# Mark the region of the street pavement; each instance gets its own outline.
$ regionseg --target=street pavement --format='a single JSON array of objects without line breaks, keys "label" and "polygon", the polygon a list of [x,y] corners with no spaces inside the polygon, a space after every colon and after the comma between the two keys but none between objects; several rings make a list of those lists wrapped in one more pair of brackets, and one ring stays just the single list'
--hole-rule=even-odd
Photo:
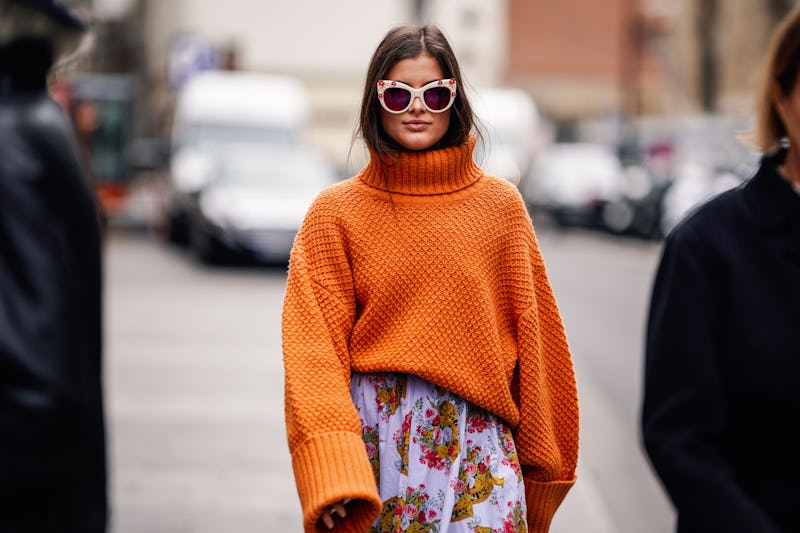
[{"label": "street pavement", "polygon": [[[280,316],[286,269],[248,266],[203,267],[184,253],[142,233],[111,232],[106,253],[106,389],[114,533],[302,532],[301,517],[292,475],[283,422]],[[640,450],[637,422],[641,390],[641,347],[648,293],[660,244],[614,238],[597,233],[556,231],[546,228],[539,230],[539,240],[564,319],[575,361],[581,405],[581,451],[577,482],[554,519],[552,533],[667,533],[672,530],[673,515]]]}]

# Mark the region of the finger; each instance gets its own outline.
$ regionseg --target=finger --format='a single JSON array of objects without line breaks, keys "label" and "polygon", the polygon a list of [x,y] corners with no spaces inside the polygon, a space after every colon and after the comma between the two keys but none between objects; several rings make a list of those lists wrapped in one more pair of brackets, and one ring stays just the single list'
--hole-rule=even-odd
[{"label": "finger", "polygon": [[346,517],[346,511],[345,506],[341,503],[336,503],[331,506],[331,511],[332,513],[336,513],[342,518]]},{"label": "finger", "polygon": [[322,512],[321,518],[324,524],[328,529],[332,529],[334,526],[334,522],[332,516],[327,510]]}]

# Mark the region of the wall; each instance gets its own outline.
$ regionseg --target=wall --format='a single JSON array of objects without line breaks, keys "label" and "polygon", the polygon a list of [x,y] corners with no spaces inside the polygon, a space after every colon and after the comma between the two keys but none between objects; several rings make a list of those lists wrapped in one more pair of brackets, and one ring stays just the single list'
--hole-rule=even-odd
[{"label": "wall", "polygon": [[510,83],[524,87],[532,93],[546,114],[563,121],[575,120],[600,113],[614,112],[624,104],[620,90],[624,67],[634,61],[632,35],[626,28],[630,0],[605,0],[601,2],[589,0],[509,0],[509,43],[508,78]]}]

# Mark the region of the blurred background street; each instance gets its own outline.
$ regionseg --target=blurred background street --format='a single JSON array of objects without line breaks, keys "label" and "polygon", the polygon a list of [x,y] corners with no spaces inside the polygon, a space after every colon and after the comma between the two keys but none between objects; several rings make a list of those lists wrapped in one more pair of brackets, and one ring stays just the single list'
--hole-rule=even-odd
[{"label": "blurred background street", "polygon": [[79,55],[59,67],[51,79],[51,92],[72,119],[85,166],[106,216],[106,371],[114,533],[299,532],[301,522],[283,424],[280,318],[288,253],[307,206],[323,187],[354,174],[367,159],[359,142],[352,144],[365,73],[371,53],[390,26],[409,22],[439,24],[456,50],[488,142],[476,148],[476,159],[488,171],[516,185],[532,213],[574,354],[582,413],[579,480],[556,516],[553,533],[667,533],[673,529],[673,513],[642,453],[638,433],[644,328],[649,292],[663,237],[697,204],[746,180],[760,156],[745,142],[753,124],[753,93],[769,33],[797,0],[493,0],[302,0],[287,2],[252,0],[72,0],[92,21],[92,40]]},{"label": "blurred background street", "polygon": [[[283,392],[279,319],[286,277],[284,269],[243,265],[209,268],[194,263],[187,255],[139,233],[113,233],[107,251],[108,385],[115,532],[119,533],[204,532],[301,532],[301,520],[283,425]],[[672,513],[641,453],[637,433],[643,321],[651,276],[658,257],[658,244],[617,239],[585,232],[562,232],[546,226],[538,234],[574,353],[582,412],[579,480],[556,516],[553,533],[666,533],[671,531]]]}]

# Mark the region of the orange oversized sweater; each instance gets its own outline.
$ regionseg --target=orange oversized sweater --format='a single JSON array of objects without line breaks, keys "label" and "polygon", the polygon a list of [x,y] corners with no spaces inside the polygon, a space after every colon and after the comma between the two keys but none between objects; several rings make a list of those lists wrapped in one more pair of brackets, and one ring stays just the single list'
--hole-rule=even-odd
[{"label": "orange oversized sweater", "polygon": [[296,238],[292,253],[283,314],[283,340],[287,434],[306,532],[316,531],[321,511],[330,503],[349,498],[348,519],[338,522],[336,531],[363,533],[379,514],[381,503],[362,439],[360,419],[350,396],[350,372],[409,372],[447,389],[501,417],[513,431],[524,476],[530,533],[546,532],[556,508],[574,482],[578,443],[578,407],[573,369],[563,326],[530,220],[518,191],[505,181],[484,174],[472,160],[473,138],[466,145],[427,152],[405,152],[382,172],[373,159],[358,175],[324,190],[313,203]]}]

